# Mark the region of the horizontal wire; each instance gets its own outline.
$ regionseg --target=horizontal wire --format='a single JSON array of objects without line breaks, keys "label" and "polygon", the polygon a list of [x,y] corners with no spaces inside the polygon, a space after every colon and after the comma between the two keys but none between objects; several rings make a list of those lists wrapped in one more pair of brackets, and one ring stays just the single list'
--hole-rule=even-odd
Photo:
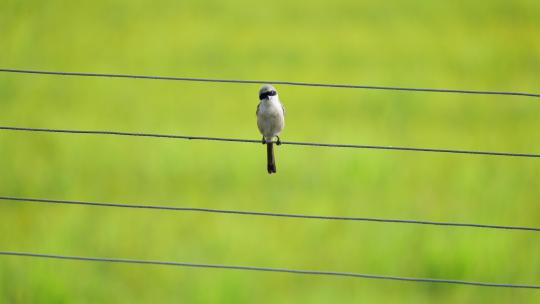
[{"label": "horizontal wire", "polygon": [[[199,136],[192,136],[165,134],[146,133],[134,132],[125,132],[105,130],[84,130],[62,129],[40,128],[14,127],[12,126],[0,126],[0,130],[18,131],[39,132],[65,133],[78,134],[110,135],[148,137],[199,140],[220,141],[233,142],[256,143],[261,144],[261,140],[230,138]],[[539,158],[540,154],[532,153],[499,152],[489,151],[467,150],[450,149],[430,148],[401,147],[397,146],[365,145],[347,144],[335,144],[308,142],[288,141],[281,141],[281,144],[286,145],[311,146],[325,147],[346,148],[371,149],[388,150],[399,150],[406,151],[427,152],[450,153],[501,156],[524,157],[530,157]]]},{"label": "horizontal wire", "polygon": [[123,74],[101,73],[75,72],[50,71],[36,70],[0,68],[0,72],[38,74],[71,76],[104,77],[125,78],[164,80],[188,81],[199,82],[232,83],[262,84],[267,83],[285,85],[323,87],[362,89],[390,90],[405,91],[432,92],[452,93],[471,94],[498,95],[512,95],[517,96],[540,97],[540,94],[536,93],[520,92],[498,91],[472,90],[453,89],[433,88],[420,88],[406,87],[384,86],[361,85],[343,84],[321,83],[300,82],[288,81],[262,80],[251,80],[229,79],[182,77],[161,76],[139,75]]},{"label": "horizontal wire", "polygon": [[56,259],[101,262],[146,264],[175,266],[205,268],[230,269],[255,271],[275,272],[312,275],[340,276],[372,279],[393,280],[415,282],[440,283],[468,285],[491,287],[540,289],[540,285],[511,284],[503,283],[480,282],[446,279],[423,278],[405,277],[396,276],[376,275],[348,272],[308,270],[302,270],[283,268],[277,268],[250,266],[226,265],[178,262],[155,260],[149,260],[114,258],[89,257],[34,253],[6,251],[0,251],[0,255]]},{"label": "horizontal wire", "polygon": [[536,231],[540,231],[540,228],[536,227],[514,226],[467,223],[443,222],[416,220],[392,219],[360,217],[330,216],[297,214],[265,212],[217,209],[209,208],[186,207],[128,204],[82,201],[49,199],[35,198],[28,198],[5,196],[0,196],[0,200],[58,204],[97,206],[104,207],[117,207],[124,208],[147,209],[175,211],[185,211],[202,212],[226,214],[245,215],[292,218],[353,221],[379,222],[388,223],[421,224],[426,225],[446,226],[469,227],[477,228],[498,229]]}]

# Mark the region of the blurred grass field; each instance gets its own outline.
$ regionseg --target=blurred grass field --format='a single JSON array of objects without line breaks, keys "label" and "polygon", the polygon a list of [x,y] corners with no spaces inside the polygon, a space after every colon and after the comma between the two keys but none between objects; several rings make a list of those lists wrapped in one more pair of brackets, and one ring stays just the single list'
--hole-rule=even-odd
[{"label": "blurred grass field", "polygon": [[[4,0],[0,1],[0,67],[54,70],[349,83],[358,84],[510,90],[540,92],[540,1],[451,1],[277,1],[267,2],[203,0],[195,1],[26,1]],[[540,226],[540,163],[537,159],[284,146],[277,149],[278,175],[268,176],[265,170],[265,153],[263,145],[138,138],[27,133],[0,131],[0,195],[300,213]],[[533,232],[504,231],[391,224],[303,220],[0,202],[0,250],[308,269],[497,282],[540,284],[540,236]],[[203,269],[107,264],[0,257],[0,303],[209,303],[353,303],[538,303],[540,293],[535,291]],[[277,86],[287,111],[283,140],[434,147],[540,153],[540,103],[535,98],[399,92]],[[258,85],[247,85],[23,75],[0,73],[0,125],[60,128],[103,129],[259,139],[255,119]]]}]

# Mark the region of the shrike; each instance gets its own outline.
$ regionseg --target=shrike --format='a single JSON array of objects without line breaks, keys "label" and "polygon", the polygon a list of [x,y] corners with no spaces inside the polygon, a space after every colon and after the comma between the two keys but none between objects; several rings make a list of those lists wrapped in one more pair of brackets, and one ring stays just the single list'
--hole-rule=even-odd
[{"label": "shrike", "polygon": [[258,129],[263,136],[262,141],[263,144],[267,144],[267,169],[269,174],[276,173],[276,168],[273,147],[273,142],[274,137],[277,137],[277,145],[282,144],[278,136],[284,126],[284,117],[285,111],[282,104],[280,102],[276,89],[270,85],[263,85],[259,92],[259,97],[260,103],[258,104],[256,113]]}]

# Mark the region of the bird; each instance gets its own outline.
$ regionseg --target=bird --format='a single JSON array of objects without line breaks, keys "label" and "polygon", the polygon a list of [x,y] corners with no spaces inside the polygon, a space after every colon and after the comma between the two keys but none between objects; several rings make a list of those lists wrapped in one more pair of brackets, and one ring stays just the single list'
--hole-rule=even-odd
[{"label": "bird", "polygon": [[266,84],[259,89],[259,99],[260,101],[257,107],[256,113],[257,117],[257,125],[259,130],[262,135],[262,143],[267,145],[267,170],[269,174],[276,173],[276,167],[273,146],[273,138],[277,138],[276,144],[281,146],[281,141],[278,135],[283,130],[285,122],[284,115],[285,117],[285,110],[279,99],[277,91],[272,85]]}]

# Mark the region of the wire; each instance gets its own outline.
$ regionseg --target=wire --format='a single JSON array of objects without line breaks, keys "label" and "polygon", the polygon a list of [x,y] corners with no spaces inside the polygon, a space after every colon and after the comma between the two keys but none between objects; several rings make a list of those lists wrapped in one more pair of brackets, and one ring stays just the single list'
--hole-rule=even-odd
[{"label": "wire", "polygon": [[[231,142],[257,143],[261,145],[261,140],[230,138],[199,136],[193,136],[162,134],[146,133],[132,132],[124,132],[105,130],[78,130],[39,128],[33,128],[6,126],[0,126],[0,130],[20,131],[39,132],[65,133],[78,134],[110,135],[167,138],[197,140],[222,141]],[[415,151],[420,152],[430,152],[449,153],[470,154],[500,156],[525,157],[530,157],[539,158],[540,154],[530,153],[498,152],[488,151],[466,150],[431,148],[402,147],[396,146],[364,145],[348,144],[333,144],[308,142],[286,141],[281,141],[281,144],[287,145],[310,146],[344,148],[372,149],[389,150]]]},{"label": "wire", "polygon": [[535,289],[540,289],[540,285],[511,284],[501,283],[479,282],[458,280],[444,279],[422,278],[404,277],[394,276],[376,275],[348,272],[325,271],[309,270],[300,270],[284,268],[277,268],[250,266],[227,265],[192,263],[153,260],[126,259],[122,258],[112,258],[92,257],[72,256],[21,252],[5,251],[0,251],[0,255],[57,259],[70,260],[122,263],[149,264],[157,265],[178,266],[186,267],[209,268],[228,269],[258,271],[290,273],[309,275],[341,276],[373,279],[394,280],[416,282],[443,283],[480,286],[489,287],[522,288]]},{"label": "wire", "polygon": [[515,230],[540,231],[540,228],[536,227],[497,225],[466,223],[442,222],[415,220],[391,219],[360,217],[330,216],[294,214],[266,212],[245,211],[235,210],[229,210],[206,208],[186,207],[142,205],[96,202],[50,199],[13,197],[7,196],[0,196],[0,200],[9,201],[18,201],[44,203],[93,206],[106,207],[112,207],[161,210],[176,211],[189,211],[227,214],[246,215],[276,217],[310,219],[335,220],[393,223],[418,224],[445,226],[470,227],[478,228],[499,229]]},{"label": "wire", "polygon": [[251,80],[229,79],[207,78],[181,77],[159,76],[122,74],[102,73],[72,72],[34,70],[18,69],[12,69],[0,68],[0,72],[21,73],[72,76],[103,77],[128,78],[162,80],[190,81],[197,82],[233,83],[261,84],[266,83],[285,85],[321,87],[347,88],[356,89],[365,89],[388,90],[407,91],[430,92],[456,93],[469,94],[502,95],[527,96],[530,97],[540,97],[540,94],[524,92],[492,91],[474,90],[449,89],[429,88],[398,87],[390,86],[355,85],[349,84],[315,83],[286,81],[264,80]]}]

